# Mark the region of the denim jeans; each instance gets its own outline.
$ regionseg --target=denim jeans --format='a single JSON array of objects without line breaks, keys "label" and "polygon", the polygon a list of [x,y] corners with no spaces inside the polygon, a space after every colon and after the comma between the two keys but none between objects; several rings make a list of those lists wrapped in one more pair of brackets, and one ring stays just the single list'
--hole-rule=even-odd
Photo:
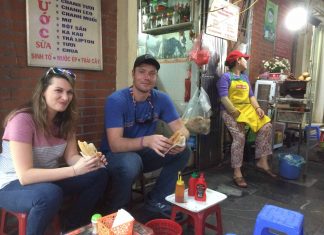
[{"label": "denim jeans", "polygon": [[15,212],[23,212],[28,213],[27,222],[27,235],[39,235],[44,234],[45,230],[59,210],[61,206],[64,197],[70,195],[77,195],[75,203],[64,218],[63,224],[66,230],[78,227],[87,223],[90,223],[91,218],[90,217],[97,202],[103,194],[107,183],[107,171],[103,168],[96,171],[86,174],[61,180],[56,182],[38,183],[22,186],[17,179],[0,190],[0,207]]},{"label": "denim jeans", "polygon": [[108,206],[111,211],[115,211],[121,208],[125,208],[131,199],[132,187],[133,184],[141,172],[150,172],[163,167],[163,168],[152,190],[149,194],[150,198],[157,201],[164,202],[164,198],[168,195],[174,193],[178,170],[179,171],[184,169],[188,161],[190,154],[190,150],[187,146],[184,151],[175,155],[166,155],[165,157],[161,157],[152,150],[147,148],[137,152],[109,153],[105,154],[107,158],[108,163],[107,167],[111,181],[112,187],[111,197],[108,202]]}]

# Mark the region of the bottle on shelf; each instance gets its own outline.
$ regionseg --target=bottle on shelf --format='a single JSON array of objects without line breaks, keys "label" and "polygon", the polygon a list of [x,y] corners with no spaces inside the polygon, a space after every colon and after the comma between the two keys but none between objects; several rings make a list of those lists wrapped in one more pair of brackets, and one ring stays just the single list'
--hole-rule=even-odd
[{"label": "bottle on shelf", "polygon": [[178,9],[179,11],[179,5],[178,3],[174,5],[174,9],[172,19],[172,23],[173,25],[181,23],[180,22],[180,15]]},{"label": "bottle on shelf", "polygon": [[196,187],[197,179],[198,181],[198,176],[197,172],[193,172],[190,177],[189,179],[188,186],[188,196],[192,196],[193,198],[195,195]]},{"label": "bottle on shelf", "polygon": [[206,193],[207,185],[204,177],[204,173],[200,173],[200,177],[197,180],[196,185],[195,200],[200,201],[206,201]]},{"label": "bottle on shelf", "polygon": [[155,14],[152,14],[150,17],[150,28],[153,29],[157,27],[157,18]]},{"label": "bottle on shelf", "polygon": [[161,27],[162,26],[167,26],[168,24],[168,17],[166,12],[165,11],[162,15]]},{"label": "bottle on shelf", "polygon": [[179,170],[178,175],[178,179],[176,183],[175,196],[175,202],[182,203],[184,202],[184,195],[185,185],[183,180],[182,179],[181,173]]},{"label": "bottle on shelf", "polygon": [[183,18],[184,22],[189,22],[190,18],[190,4],[188,3],[186,3],[184,9],[184,14]]},{"label": "bottle on shelf", "polygon": [[162,21],[162,16],[159,12],[156,17],[156,27],[161,27],[163,22]]},{"label": "bottle on shelf", "polygon": [[168,11],[167,14],[168,22],[167,23],[168,25],[172,25],[173,12],[172,11]]}]

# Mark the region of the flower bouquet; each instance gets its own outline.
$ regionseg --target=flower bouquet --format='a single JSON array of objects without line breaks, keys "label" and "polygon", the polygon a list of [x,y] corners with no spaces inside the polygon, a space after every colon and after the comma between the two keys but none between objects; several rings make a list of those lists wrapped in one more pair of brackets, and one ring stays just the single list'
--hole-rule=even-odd
[{"label": "flower bouquet", "polygon": [[290,73],[290,63],[288,59],[284,58],[275,57],[269,60],[264,60],[262,61],[263,65],[264,68],[271,73]]}]

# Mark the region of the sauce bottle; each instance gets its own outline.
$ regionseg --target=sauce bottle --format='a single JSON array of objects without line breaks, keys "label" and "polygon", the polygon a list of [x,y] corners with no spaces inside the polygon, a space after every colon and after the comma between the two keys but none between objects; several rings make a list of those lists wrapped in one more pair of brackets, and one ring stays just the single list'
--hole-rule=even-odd
[{"label": "sauce bottle", "polygon": [[93,227],[92,234],[98,234],[98,226],[97,228],[98,219],[99,219],[103,216],[100,214],[95,214],[91,217],[92,227]]},{"label": "sauce bottle", "polygon": [[203,173],[200,173],[200,177],[197,180],[196,185],[195,200],[200,201],[206,201],[206,193],[207,185],[205,180],[204,175]]},{"label": "sauce bottle", "polygon": [[193,172],[190,177],[189,179],[188,186],[188,196],[192,196],[193,197],[195,196],[196,186],[197,181],[198,177],[198,176],[197,172]]},{"label": "sauce bottle", "polygon": [[175,196],[175,202],[182,203],[184,202],[184,194],[185,186],[184,181],[183,181],[181,176],[181,172],[179,170],[178,175],[178,179],[176,183]]}]

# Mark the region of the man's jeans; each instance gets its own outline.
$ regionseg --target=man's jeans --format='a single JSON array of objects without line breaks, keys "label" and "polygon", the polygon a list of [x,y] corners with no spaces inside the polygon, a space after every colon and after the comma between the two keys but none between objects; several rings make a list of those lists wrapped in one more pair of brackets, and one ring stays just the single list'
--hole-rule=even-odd
[{"label": "man's jeans", "polygon": [[66,229],[71,229],[85,224],[90,223],[92,211],[100,197],[102,196],[107,184],[107,171],[102,168],[99,170],[82,175],[61,180],[56,182],[46,183],[37,183],[24,186],[21,185],[18,180],[13,181],[9,184],[0,190],[0,207],[15,212],[23,212],[28,213],[27,222],[27,235],[44,234],[47,227],[60,208],[64,197],[70,195],[76,195],[77,197],[72,208],[64,218],[66,227]]},{"label": "man's jeans", "polygon": [[137,152],[110,153],[106,154],[108,163],[107,167],[110,177],[112,188],[111,197],[107,205],[111,211],[115,211],[119,209],[127,206],[131,199],[132,190],[132,186],[140,174],[153,171],[163,167],[154,187],[149,194],[150,198],[157,201],[163,202],[165,197],[170,194],[174,193],[178,170],[179,171],[184,169],[188,161],[190,154],[190,150],[187,146],[184,151],[176,155],[171,155],[167,154],[165,157],[161,157],[152,150],[147,148]]}]

